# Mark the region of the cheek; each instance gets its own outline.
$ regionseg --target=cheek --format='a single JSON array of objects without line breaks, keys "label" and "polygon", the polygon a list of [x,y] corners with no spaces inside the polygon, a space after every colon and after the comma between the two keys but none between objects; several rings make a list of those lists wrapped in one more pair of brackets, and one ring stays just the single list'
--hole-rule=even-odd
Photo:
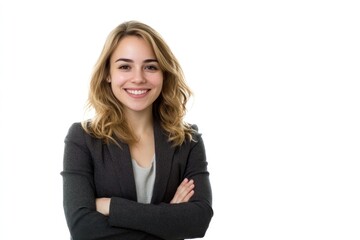
[{"label": "cheek", "polygon": [[128,79],[126,76],[118,75],[113,77],[111,77],[111,82],[112,86],[119,86],[117,87],[124,85],[125,81],[126,83]]},{"label": "cheek", "polygon": [[160,88],[162,88],[163,84],[163,80],[164,82],[163,77],[161,74],[160,76],[156,76],[153,80],[153,84]]},{"label": "cheek", "polygon": [[157,90],[157,92],[156,90],[158,97],[160,95],[163,90],[163,81],[161,80],[162,81],[158,81],[156,86]]},{"label": "cheek", "polygon": [[159,88],[162,88],[163,84],[163,79],[162,79],[158,81],[158,84]]},{"label": "cheek", "polygon": [[118,78],[116,79],[111,79],[111,88],[112,92],[116,95],[120,94],[125,82],[124,80]]}]

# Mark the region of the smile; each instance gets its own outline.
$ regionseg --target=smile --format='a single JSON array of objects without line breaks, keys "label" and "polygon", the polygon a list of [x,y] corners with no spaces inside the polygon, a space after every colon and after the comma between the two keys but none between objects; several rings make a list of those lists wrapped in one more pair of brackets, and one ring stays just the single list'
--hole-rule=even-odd
[{"label": "smile", "polygon": [[151,90],[147,89],[138,90],[130,89],[125,89],[126,91],[127,92],[132,95],[137,95],[137,96],[145,94],[149,91]]}]

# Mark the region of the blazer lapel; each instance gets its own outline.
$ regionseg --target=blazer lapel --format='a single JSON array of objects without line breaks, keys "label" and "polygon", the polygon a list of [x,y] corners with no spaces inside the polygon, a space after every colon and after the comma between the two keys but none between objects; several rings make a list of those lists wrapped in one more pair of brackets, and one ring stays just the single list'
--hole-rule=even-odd
[{"label": "blazer lapel", "polygon": [[157,203],[161,202],[163,198],[166,191],[167,185],[169,178],[174,153],[174,149],[168,141],[168,136],[164,132],[161,127],[159,122],[155,121],[154,126],[155,149],[156,165],[156,175],[153,193],[151,203]]},{"label": "blazer lapel", "polygon": [[118,141],[120,147],[113,143],[108,143],[110,154],[116,170],[122,195],[125,198],[132,200],[137,201],[136,189],[135,184],[134,176],[130,153],[128,145]]},{"label": "blazer lapel", "polygon": [[[151,203],[157,203],[161,202],[166,192],[167,185],[171,169],[173,157],[175,149],[168,141],[168,136],[162,129],[159,123],[155,121],[154,126],[155,149],[156,165],[156,174],[153,193]],[[128,145],[118,141],[121,148],[112,142],[108,144],[109,151],[118,177],[121,191],[123,197],[135,201],[137,201],[136,189],[130,151]]]}]

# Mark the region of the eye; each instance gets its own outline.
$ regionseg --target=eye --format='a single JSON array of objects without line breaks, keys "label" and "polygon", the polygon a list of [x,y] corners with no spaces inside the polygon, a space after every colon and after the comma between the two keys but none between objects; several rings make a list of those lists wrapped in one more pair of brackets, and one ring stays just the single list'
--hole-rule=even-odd
[{"label": "eye", "polygon": [[149,65],[145,66],[145,69],[151,71],[155,71],[159,70],[158,66],[154,65]]},{"label": "eye", "polygon": [[129,65],[125,64],[124,65],[120,65],[118,68],[118,69],[125,70],[130,70],[131,67]]}]

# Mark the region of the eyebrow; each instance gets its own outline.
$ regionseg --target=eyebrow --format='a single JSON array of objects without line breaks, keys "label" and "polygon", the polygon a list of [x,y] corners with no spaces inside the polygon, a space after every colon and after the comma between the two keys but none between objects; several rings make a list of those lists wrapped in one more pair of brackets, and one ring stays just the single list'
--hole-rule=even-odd
[{"label": "eyebrow", "polygon": [[[133,60],[125,58],[120,58],[115,61],[116,62],[121,61],[128,62],[132,62],[130,63],[135,62]],[[159,62],[155,59],[147,59],[142,62],[146,63],[153,62]]]}]

